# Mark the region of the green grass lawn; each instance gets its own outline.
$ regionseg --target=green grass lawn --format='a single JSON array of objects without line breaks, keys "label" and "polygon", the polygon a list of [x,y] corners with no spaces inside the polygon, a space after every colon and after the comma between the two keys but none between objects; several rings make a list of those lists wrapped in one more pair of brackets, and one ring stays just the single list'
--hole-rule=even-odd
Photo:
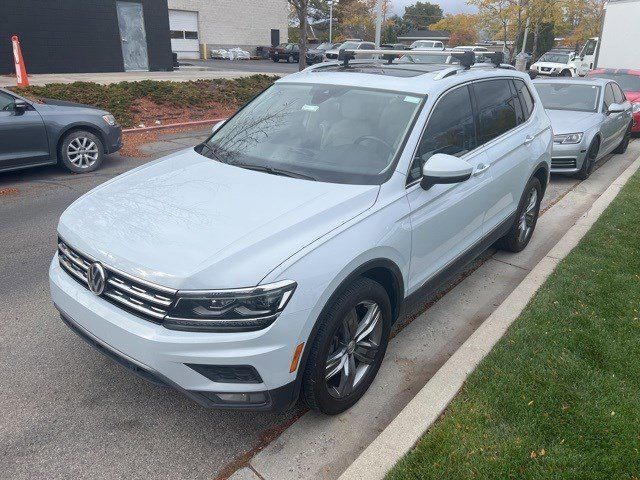
[{"label": "green grass lawn", "polygon": [[441,417],[414,448],[388,475],[388,479],[534,478],[539,479],[640,479],[640,176],[637,172],[575,250],[566,257],[494,349],[469,378],[463,389]]}]

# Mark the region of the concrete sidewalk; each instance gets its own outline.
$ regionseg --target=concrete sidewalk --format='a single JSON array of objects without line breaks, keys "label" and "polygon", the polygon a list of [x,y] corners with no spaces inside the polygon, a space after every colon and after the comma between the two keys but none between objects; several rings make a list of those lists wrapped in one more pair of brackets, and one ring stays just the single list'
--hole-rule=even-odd
[{"label": "concrete sidewalk", "polygon": [[[276,73],[248,70],[218,70],[184,69],[171,72],[120,72],[86,73],[46,74],[35,74],[27,76],[31,85],[40,86],[52,83],[62,83],[66,84],[79,81],[86,82],[93,82],[106,85],[123,81],[128,81],[132,82],[144,80],[151,80],[180,82],[198,80],[225,79],[234,79],[259,74],[276,75],[281,76],[285,73]],[[15,77],[2,75],[0,79],[0,86],[4,87],[16,85]]]},{"label": "concrete sidewalk", "polygon": [[[534,236],[527,249],[517,254],[489,251],[484,255],[482,263],[432,306],[406,327],[390,342],[386,357],[376,379],[366,395],[352,408],[340,416],[328,417],[312,412],[307,413],[273,442],[252,458],[246,467],[237,472],[231,479],[334,479],[339,477],[379,434],[387,428],[404,408],[452,356],[496,310],[549,253],[563,236],[636,159],[640,153],[640,142],[633,142],[625,155],[613,155],[585,181],[577,184],[562,197],[541,216]],[[358,469],[363,478],[369,478],[366,465]],[[391,453],[376,451],[378,458]]]}]

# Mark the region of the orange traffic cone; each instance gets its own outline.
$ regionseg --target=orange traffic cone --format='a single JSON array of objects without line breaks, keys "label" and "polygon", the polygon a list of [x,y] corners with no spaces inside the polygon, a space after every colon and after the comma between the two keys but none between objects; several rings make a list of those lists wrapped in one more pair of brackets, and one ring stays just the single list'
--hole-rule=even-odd
[{"label": "orange traffic cone", "polygon": [[13,50],[17,83],[18,87],[25,87],[29,85],[26,68],[22,54],[19,39],[15,34],[12,38]]}]

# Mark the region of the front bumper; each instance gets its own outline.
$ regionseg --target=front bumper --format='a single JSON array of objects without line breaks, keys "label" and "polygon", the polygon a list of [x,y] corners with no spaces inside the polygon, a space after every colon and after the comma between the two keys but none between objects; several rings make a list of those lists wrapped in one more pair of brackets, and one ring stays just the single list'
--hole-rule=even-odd
[{"label": "front bumper", "polygon": [[[268,328],[255,332],[222,333],[173,331],[129,313],[93,294],[60,268],[56,254],[49,270],[51,296],[65,323],[76,333],[100,351],[143,378],[156,384],[174,387],[197,402],[208,407],[257,410],[280,410],[288,408],[296,402],[299,389],[295,373],[290,373],[289,368],[297,339],[289,339],[286,334],[297,335],[284,315]],[[213,381],[188,365],[207,366],[251,366],[259,373],[259,382],[232,383]],[[238,394],[245,397],[237,401]]]},{"label": "front bumper", "polygon": [[633,120],[631,132],[634,133],[639,133],[640,131],[640,112],[637,112],[633,114]]},{"label": "front bumper", "polygon": [[578,172],[581,168],[587,153],[587,147],[583,145],[584,141],[579,144],[553,144],[551,167],[551,173],[558,174],[573,174]]},{"label": "front bumper", "polygon": [[122,129],[120,125],[115,125],[117,126],[109,127],[105,137],[105,153],[109,154],[114,153],[122,148],[123,144],[122,137]]}]

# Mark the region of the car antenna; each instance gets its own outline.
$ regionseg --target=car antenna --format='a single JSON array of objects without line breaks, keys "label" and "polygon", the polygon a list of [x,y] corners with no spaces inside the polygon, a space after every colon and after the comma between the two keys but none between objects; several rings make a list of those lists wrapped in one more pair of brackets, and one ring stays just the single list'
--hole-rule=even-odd
[{"label": "car antenna", "polygon": [[465,51],[463,52],[455,52],[451,54],[452,58],[457,59],[465,70],[469,70],[471,66],[475,63],[475,53],[471,51]]}]

